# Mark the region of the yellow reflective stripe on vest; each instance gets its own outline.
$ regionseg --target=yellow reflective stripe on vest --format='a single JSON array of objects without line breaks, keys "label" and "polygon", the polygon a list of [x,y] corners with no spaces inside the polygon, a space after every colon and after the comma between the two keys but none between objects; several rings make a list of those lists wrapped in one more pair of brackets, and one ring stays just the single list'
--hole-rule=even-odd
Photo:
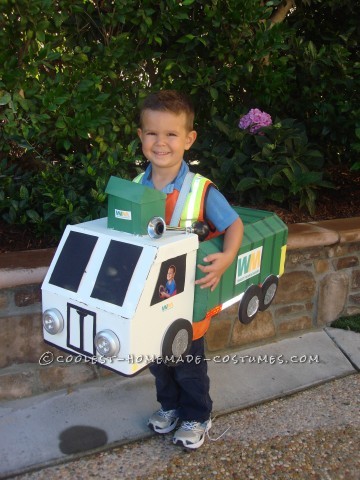
[{"label": "yellow reflective stripe on vest", "polygon": [[198,219],[200,215],[202,197],[205,186],[208,181],[208,179],[198,174],[196,174],[193,179],[190,191],[187,197],[184,207],[182,211],[180,222],[180,226],[185,227],[183,226],[190,227],[194,221]]},{"label": "yellow reflective stripe on vest", "polygon": [[144,174],[144,172],[141,173],[132,180],[132,181],[136,183],[140,183],[142,178]]},{"label": "yellow reflective stripe on vest", "polygon": [[[194,221],[196,221],[200,216],[202,205],[202,200],[203,192],[207,182],[210,180],[198,174],[195,174],[191,186],[190,191],[187,196],[181,215],[180,222],[180,227],[190,227]],[[141,173],[133,179],[133,182],[140,183],[142,178],[145,172]]]}]

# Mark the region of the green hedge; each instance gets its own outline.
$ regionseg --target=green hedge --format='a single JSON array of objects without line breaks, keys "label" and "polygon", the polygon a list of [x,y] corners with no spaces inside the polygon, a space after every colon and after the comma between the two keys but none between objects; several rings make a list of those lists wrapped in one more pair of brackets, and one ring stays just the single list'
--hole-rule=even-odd
[{"label": "green hedge", "polygon": [[[305,1],[287,21],[270,28],[270,17],[280,1],[265,2],[263,6],[256,0],[220,2],[216,0],[107,1],[85,0],[2,0],[1,4],[0,43],[0,216],[9,223],[33,223],[35,232],[51,231],[58,235],[65,225],[105,214],[105,187],[110,175],[132,178],[144,163],[136,136],[138,104],[149,91],[164,88],[174,88],[188,92],[193,96],[197,113],[196,124],[200,139],[188,160],[197,160],[198,170],[215,177],[231,196],[242,201],[274,200],[298,202],[312,209],[315,204],[317,187],[324,185],[322,155],[329,161],[341,161],[356,165],[357,137],[356,122],[359,117],[357,65],[354,61],[356,39],[354,6],[347,2],[328,2],[326,8],[316,1],[317,12]],[[282,127],[284,134],[280,139],[273,127],[257,140],[237,128],[239,117],[252,108],[260,108],[271,115],[275,124]],[[341,33],[330,28],[320,35],[315,21],[319,11],[322,19],[339,3],[348,11]],[[238,162],[245,134],[252,145],[249,160],[254,166],[243,170]],[[283,173],[273,171],[269,181],[269,149],[276,153],[270,158]],[[226,183],[224,178],[231,170],[239,176]],[[289,177],[299,172],[303,172],[300,183]],[[287,129],[291,123],[294,135]]]},{"label": "green hedge", "polygon": [[332,321],[331,327],[347,330],[353,331],[359,333],[360,333],[360,315],[354,315],[352,316],[347,316],[341,317],[333,322]]}]

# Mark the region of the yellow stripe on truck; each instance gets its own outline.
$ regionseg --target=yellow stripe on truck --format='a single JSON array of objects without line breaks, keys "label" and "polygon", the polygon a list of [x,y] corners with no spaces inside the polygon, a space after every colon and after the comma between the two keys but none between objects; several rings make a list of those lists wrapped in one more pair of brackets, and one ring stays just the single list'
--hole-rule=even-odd
[{"label": "yellow stripe on truck", "polygon": [[286,245],[283,245],[281,248],[280,262],[279,271],[279,276],[280,276],[284,273],[285,265],[286,249]]}]

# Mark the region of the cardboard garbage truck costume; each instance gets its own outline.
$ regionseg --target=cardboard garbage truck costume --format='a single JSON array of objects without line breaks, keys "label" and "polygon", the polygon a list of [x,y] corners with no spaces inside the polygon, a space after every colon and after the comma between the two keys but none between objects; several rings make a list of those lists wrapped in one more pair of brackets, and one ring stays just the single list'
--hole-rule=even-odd
[{"label": "cardboard garbage truck costume", "polygon": [[239,303],[238,316],[242,323],[249,323],[259,310],[264,310],[271,304],[276,292],[279,278],[284,270],[287,235],[287,227],[274,213],[247,208],[233,207],[244,223],[243,242],[237,256],[213,292],[195,285],[195,280],[203,275],[197,266],[205,256],[222,249],[223,235],[201,243],[192,228],[169,230],[161,219],[165,217],[165,194],[145,186],[112,176],[106,190],[108,194],[108,217],[67,227],[42,285],[44,339],[48,343],[74,355],[81,355],[103,366],[126,376],[135,375],[154,361],[166,361],[175,365],[185,357],[190,347],[194,329],[198,323],[235,303]]}]

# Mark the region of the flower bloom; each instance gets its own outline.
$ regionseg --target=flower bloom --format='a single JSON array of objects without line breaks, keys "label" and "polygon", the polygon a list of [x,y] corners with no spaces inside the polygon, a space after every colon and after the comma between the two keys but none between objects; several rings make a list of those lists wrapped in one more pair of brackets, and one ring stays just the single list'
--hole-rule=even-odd
[{"label": "flower bloom", "polygon": [[265,112],[263,112],[258,109],[251,109],[247,114],[241,117],[239,124],[239,128],[244,129],[250,128],[250,133],[255,133],[262,127],[268,126],[272,124],[272,119],[270,115]]}]

